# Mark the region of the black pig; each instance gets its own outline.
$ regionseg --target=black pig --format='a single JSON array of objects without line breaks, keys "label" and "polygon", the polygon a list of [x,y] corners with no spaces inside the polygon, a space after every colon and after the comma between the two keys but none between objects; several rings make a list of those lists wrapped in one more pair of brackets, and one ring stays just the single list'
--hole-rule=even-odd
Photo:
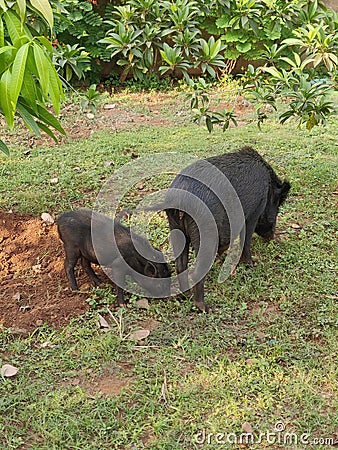
[{"label": "black pig", "polygon": [[[290,189],[289,181],[280,181],[270,165],[252,148],[246,147],[236,152],[225,154],[197,161],[181,171],[173,181],[168,190],[164,204],[171,232],[171,238],[176,261],[176,266],[181,292],[189,290],[187,266],[190,242],[196,254],[196,266],[193,273],[194,287],[194,303],[201,311],[208,311],[208,307],[204,302],[204,279],[217,253],[222,254],[232,243],[239,234],[242,251],[241,260],[253,265],[250,247],[252,236],[254,232],[266,239],[273,239],[279,207],[285,200]],[[176,239],[173,230],[179,230],[185,236],[185,244]],[[200,249],[201,255],[197,257]]]},{"label": "black pig", "polygon": [[[145,238],[133,232],[118,221],[85,208],[74,211],[66,212],[60,215],[57,221],[58,233],[64,245],[66,256],[64,266],[72,290],[79,290],[74,273],[74,267],[80,258],[82,266],[89,276],[94,285],[100,285],[100,280],[91,267],[91,263],[100,264],[111,269],[113,279],[117,287],[117,298],[119,306],[124,304],[124,295],[125,279],[127,275],[131,277],[152,295],[158,297],[165,297],[170,295],[170,271],[161,252],[152,247]],[[93,238],[95,232],[95,241]]]}]

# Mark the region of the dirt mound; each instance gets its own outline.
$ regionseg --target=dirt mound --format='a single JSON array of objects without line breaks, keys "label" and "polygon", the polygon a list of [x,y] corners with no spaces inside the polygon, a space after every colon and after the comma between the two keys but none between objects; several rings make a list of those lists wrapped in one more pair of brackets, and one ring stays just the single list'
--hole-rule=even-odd
[{"label": "dirt mound", "polygon": [[[90,308],[86,300],[90,293],[71,293],[63,268],[64,257],[63,246],[57,234],[56,225],[46,225],[40,218],[14,213],[0,212],[0,325],[11,328],[13,332],[22,333],[28,332],[45,323],[51,326],[56,327],[67,324],[71,318],[81,315]],[[79,269],[78,278],[80,286],[88,285],[88,279]],[[99,276],[104,280],[103,272],[97,269]]]}]

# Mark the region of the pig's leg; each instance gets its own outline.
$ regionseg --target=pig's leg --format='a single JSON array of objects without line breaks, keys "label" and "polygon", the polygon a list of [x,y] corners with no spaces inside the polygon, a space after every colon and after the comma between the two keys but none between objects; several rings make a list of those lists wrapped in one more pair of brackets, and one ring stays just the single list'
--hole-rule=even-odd
[{"label": "pig's leg", "polygon": [[193,286],[194,298],[194,305],[202,311],[207,313],[210,311],[209,307],[204,301],[204,285],[205,277],[202,278],[204,279],[202,279]]},{"label": "pig's leg", "polygon": [[126,304],[124,296],[124,292],[123,288],[117,285],[116,284],[117,294],[117,298],[118,306],[124,306]]},{"label": "pig's leg", "polygon": [[97,276],[91,266],[91,265],[90,261],[83,256],[81,258],[81,263],[83,268],[90,278],[92,282],[95,286],[99,286],[101,283],[101,281]]},{"label": "pig's leg", "polygon": [[116,293],[118,306],[124,306],[126,302],[125,301],[124,293],[125,281],[126,274],[122,268],[121,269],[121,264],[119,260],[114,260],[110,265],[112,276],[111,278],[114,283],[116,287]]},{"label": "pig's leg", "polygon": [[188,269],[189,246],[190,242],[186,235],[183,250],[181,240],[182,236],[178,236],[175,233],[176,230],[183,231],[178,228],[171,228],[171,236],[170,238],[175,258],[175,263],[178,281],[179,283],[180,291],[186,293],[186,295],[190,295],[190,288],[188,278]]},{"label": "pig's leg", "polygon": [[175,262],[178,278],[179,283],[181,292],[186,292],[188,296],[190,293],[190,288],[188,278],[188,270],[187,272],[188,265],[189,247],[189,243],[186,243],[186,244],[183,250],[180,255],[176,258]]},{"label": "pig's leg", "polygon": [[78,289],[78,285],[75,278],[74,269],[77,262],[80,256],[79,252],[75,251],[74,250],[73,248],[69,248],[65,247],[65,251],[66,255],[64,266],[67,277],[72,291],[77,291]]},{"label": "pig's leg", "polygon": [[205,277],[209,270],[215,258],[217,250],[216,242],[208,239],[204,241],[200,242],[199,236],[195,235],[191,237],[191,242],[195,252],[196,256],[196,266],[192,275],[194,282],[193,290],[194,294],[194,303],[201,311],[206,312],[210,311],[209,305],[205,304],[204,297],[204,287]]},{"label": "pig's leg", "polygon": [[246,223],[245,236],[242,230],[240,238],[242,243],[245,238],[241,257],[241,262],[244,262],[252,266],[254,265],[251,252],[251,246],[252,236],[256,227],[257,223],[257,219],[256,221],[249,221]]}]

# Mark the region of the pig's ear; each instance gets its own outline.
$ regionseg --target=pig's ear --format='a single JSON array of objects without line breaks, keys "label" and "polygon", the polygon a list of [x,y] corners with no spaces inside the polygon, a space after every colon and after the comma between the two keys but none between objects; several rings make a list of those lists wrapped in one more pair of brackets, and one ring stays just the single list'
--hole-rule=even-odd
[{"label": "pig's ear", "polygon": [[285,180],[282,185],[280,190],[279,205],[281,205],[286,200],[288,193],[289,192],[291,187],[290,183],[286,180]]},{"label": "pig's ear", "polygon": [[144,269],[144,274],[147,276],[151,277],[155,277],[157,273],[156,267],[155,266],[151,261],[147,261],[147,262]]},{"label": "pig's ear", "polygon": [[273,205],[275,205],[278,207],[284,202],[287,197],[289,191],[291,186],[289,182],[285,180],[280,186],[281,187],[274,187],[272,191],[271,201]]}]

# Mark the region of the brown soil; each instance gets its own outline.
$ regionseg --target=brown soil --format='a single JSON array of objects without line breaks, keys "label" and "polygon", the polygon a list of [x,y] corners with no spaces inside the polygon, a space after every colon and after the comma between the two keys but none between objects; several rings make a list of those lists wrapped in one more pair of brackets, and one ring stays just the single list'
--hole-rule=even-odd
[{"label": "brown soil", "polygon": [[[45,323],[51,326],[56,327],[69,323],[70,319],[78,316],[87,311],[89,307],[86,300],[89,296],[89,292],[75,293],[70,291],[63,267],[64,256],[62,243],[59,239],[55,225],[46,225],[41,219],[15,213],[0,212],[0,277],[1,281],[0,302],[0,325],[11,328],[14,333],[26,333]],[[88,280],[79,268],[77,276],[81,287],[87,289],[89,288]],[[100,277],[104,280],[103,272],[97,269]]]}]

